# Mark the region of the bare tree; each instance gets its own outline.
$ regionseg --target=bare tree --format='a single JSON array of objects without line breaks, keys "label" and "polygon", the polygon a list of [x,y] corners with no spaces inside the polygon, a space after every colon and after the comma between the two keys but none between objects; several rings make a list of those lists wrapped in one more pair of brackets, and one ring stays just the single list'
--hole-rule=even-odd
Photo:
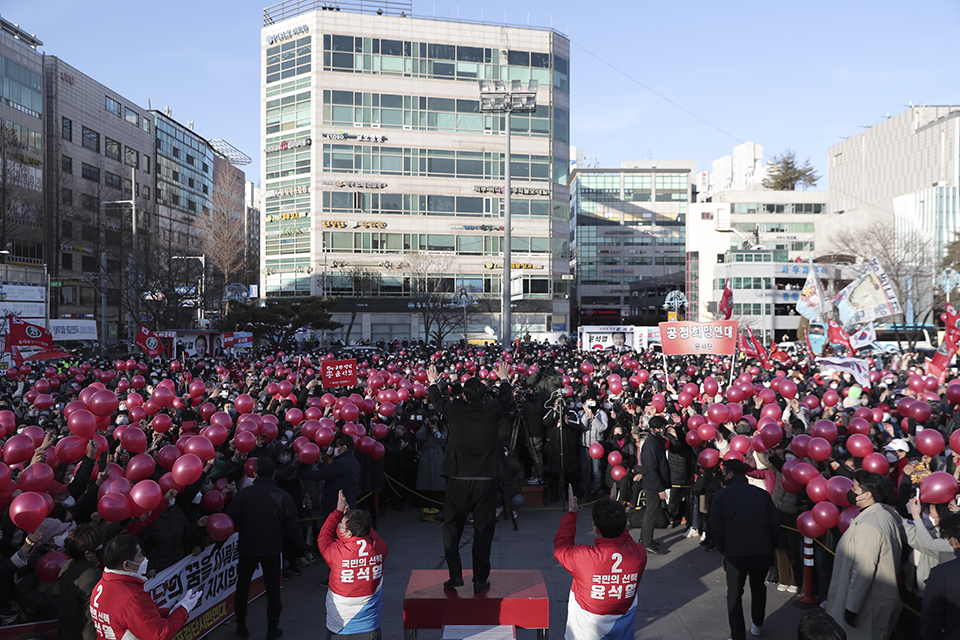
[{"label": "bare tree", "polygon": [[[933,280],[936,268],[940,263],[939,248],[931,247],[929,241],[921,233],[911,230],[902,230],[898,232],[892,224],[876,224],[863,228],[841,231],[832,239],[835,252],[855,257],[857,264],[864,264],[876,256],[894,287],[903,308],[912,307],[916,325],[925,324],[932,318],[938,299],[930,293],[934,291]],[[898,326],[898,341],[907,343],[913,349],[918,339],[917,331],[902,335]],[[890,320],[904,324],[903,316],[896,316]]]},{"label": "bare tree", "polygon": [[462,326],[462,308],[458,306],[454,299],[455,292],[455,282],[452,272],[455,257],[449,254],[422,252],[410,252],[405,257],[404,271],[410,274],[414,290],[415,310],[422,320],[426,340],[442,344],[445,338]]},{"label": "bare tree", "polygon": [[348,344],[358,312],[357,303],[357,297],[371,297],[379,294],[382,281],[381,273],[367,265],[357,264],[350,267],[348,271],[348,278],[352,285],[353,294],[350,300],[344,301],[349,308],[351,315],[344,337],[344,344]]},{"label": "bare tree", "polygon": [[41,222],[39,211],[42,200],[42,190],[34,178],[40,176],[40,169],[31,170],[30,165],[41,162],[24,153],[28,148],[21,135],[8,120],[0,129],[0,249],[7,249],[7,245],[20,234],[21,229],[40,226]]},{"label": "bare tree", "polygon": [[244,197],[243,173],[224,160],[217,158],[214,164],[214,184],[209,206],[204,211],[199,220],[199,229],[202,240],[200,247],[211,269],[207,290],[210,302],[219,304],[224,300],[226,288],[242,276],[245,268]]}]

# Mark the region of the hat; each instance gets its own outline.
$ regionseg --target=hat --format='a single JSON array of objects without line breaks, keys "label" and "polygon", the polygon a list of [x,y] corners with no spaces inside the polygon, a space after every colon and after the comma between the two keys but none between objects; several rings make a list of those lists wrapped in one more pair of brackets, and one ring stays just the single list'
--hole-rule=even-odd
[{"label": "hat", "polygon": [[891,440],[886,446],[885,444],[884,449],[892,451],[897,451],[908,452],[910,448],[907,442],[902,439],[899,438]]},{"label": "hat", "polygon": [[848,397],[854,399],[858,399],[862,393],[862,388],[858,385],[853,385],[848,391]]},{"label": "hat", "polygon": [[70,485],[61,483],[55,480],[53,480],[47,487],[46,491],[49,495],[54,496],[66,491]]}]

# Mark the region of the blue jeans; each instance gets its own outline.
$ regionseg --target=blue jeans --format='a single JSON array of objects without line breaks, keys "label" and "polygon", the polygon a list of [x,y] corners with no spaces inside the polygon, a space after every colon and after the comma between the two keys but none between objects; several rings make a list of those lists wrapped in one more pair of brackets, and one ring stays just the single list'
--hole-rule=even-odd
[{"label": "blue jeans", "polygon": [[513,510],[519,510],[525,503],[524,497],[522,493],[519,493],[512,497],[511,501],[511,505]]},{"label": "blue jeans", "polygon": [[599,492],[601,484],[601,460],[590,458],[587,448],[581,448],[580,454],[581,458],[581,489],[584,494],[592,492],[596,493]]}]

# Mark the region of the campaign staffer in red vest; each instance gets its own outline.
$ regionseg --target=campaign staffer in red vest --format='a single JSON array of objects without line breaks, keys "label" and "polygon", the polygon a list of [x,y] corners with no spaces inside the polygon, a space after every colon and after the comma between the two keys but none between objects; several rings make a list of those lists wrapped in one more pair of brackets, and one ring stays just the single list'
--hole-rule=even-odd
[{"label": "campaign staffer in red vest", "polygon": [[189,613],[199,602],[202,595],[199,591],[189,590],[178,604],[165,617],[144,588],[148,559],[144,557],[138,540],[135,536],[123,535],[113,539],[106,544],[104,557],[105,567],[103,577],[95,587],[90,601],[91,617],[97,633],[98,640],[171,640],[181,629],[188,620]]},{"label": "campaign staffer in red vest", "polygon": [[326,600],[328,639],[377,640],[381,637],[383,564],[387,551],[387,544],[371,527],[371,517],[366,511],[350,509],[344,493],[339,491],[337,509],[328,516],[318,536],[318,549],[330,568],[329,587]]},{"label": "campaign staffer in red vest", "polygon": [[627,520],[624,506],[609,498],[601,498],[593,505],[592,516],[596,539],[593,545],[575,545],[578,504],[571,485],[568,498],[569,510],[563,517],[556,535],[554,556],[573,578],[568,604],[567,626],[565,637],[569,640],[628,640],[633,638],[637,603],[637,587],[647,562],[647,553],[643,546],[634,542],[626,528]]}]

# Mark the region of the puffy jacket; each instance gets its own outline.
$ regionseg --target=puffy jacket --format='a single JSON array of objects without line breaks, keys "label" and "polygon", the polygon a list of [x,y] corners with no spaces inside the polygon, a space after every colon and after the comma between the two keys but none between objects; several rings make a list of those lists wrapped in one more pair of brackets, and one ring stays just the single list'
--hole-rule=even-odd
[{"label": "puffy jacket", "polygon": [[95,587],[90,601],[91,613],[98,640],[130,640],[131,636],[139,640],[172,640],[188,620],[189,614],[185,608],[177,606],[170,612],[168,617],[164,617],[155,603],[144,589],[144,580],[132,573],[106,569],[102,578]]},{"label": "puffy jacket", "polygon": [[749,484],[744,475],[734,475],[728,485],[714,496],[710,510],[710,527],[717,549],[722,553],[731,557],[754,556],[773,556],[778,544],[780,529],[780,519],[779,514],[769,494],[764,490]]},{"label": "puffy jacket", "polygon": [[669,443],[669,448],[667,455],[671,484],[675,486],[692,484],[692,449],[685,441],[685,429],[676,426],[677,435],[673,436],[669,432],[665,435]]},{"label": "puffy jacket", "polygon": [[641,450],[642,488],[650,494],[664,491],[671,486],[670,472],[663,438],[650,434],[643,442]]},{"label": "puffy jacket", "polygon": [[97,634],[92,622],[90,602],[94,588],[102,578],[102,572],[97,564],[85,560],[79,561],[70,559],[62,568],[58,580],[58,597],[59,601],[57,633],[57,640],[94,640]]}]

